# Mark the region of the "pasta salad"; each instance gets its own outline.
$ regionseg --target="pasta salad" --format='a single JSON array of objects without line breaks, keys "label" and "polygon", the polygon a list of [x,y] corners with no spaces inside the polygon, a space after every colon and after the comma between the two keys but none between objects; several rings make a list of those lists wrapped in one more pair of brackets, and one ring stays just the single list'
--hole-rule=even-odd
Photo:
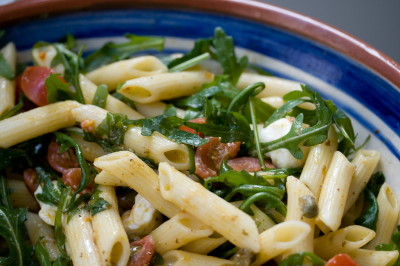
[{"label": "pasta salad", "polygon": [[[350,118],[334,104],[306,85],[273,76],[249,62],[246,56],[236,56],[233,40],[220,28],[215,28],[214,36],[196,41],[192,50],[184,54],[157,56],[147,52],[163,50],[164,38],[128,35],[126,43],[108,43],[98,50],[84,55],[71,35],[57,43],[38,42],[32,49],[32,65],[17,66],[15,45],[9,42],[0,52],[0,205],[1,265],[262,265],[269,262],[284,265],[399,265],[399,203],[394,191],[386,182],[383,173],[378,171],[379,152],[355,145],[356,136]],[[211,72],[210,61],[219,65]]]}]

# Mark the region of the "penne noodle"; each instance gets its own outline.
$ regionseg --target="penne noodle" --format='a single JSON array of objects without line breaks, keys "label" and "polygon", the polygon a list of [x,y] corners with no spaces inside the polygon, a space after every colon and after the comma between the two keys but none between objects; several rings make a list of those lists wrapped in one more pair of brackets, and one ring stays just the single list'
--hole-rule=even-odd
[{"label": "penne noodle", "polygon": [[184,266],[188,265],[195,266],[205,266],[203,265],[212,266],[223,266],[236,265],[233,261],[222,259],[210,256],[202,255],[197,254],[179,250],[171,250],[163,255],[164,265],[175,266]]},{"label": "penne noodle", "polygon": [[153,75],[167,72],[168,70],[166,66],[157,58],[153,56],[142,56],[124,60],[123,60],[103,66],[99,68],[88,73],[87,76],[91,81],[98,85],[102,84],[106,84],[110,90],[114,90],[117,86],[119,84],[123,83],[127,80],[133,79],[145,76]]},{"label": "penne noodle", "polygon": [[234,244],[241,248],[246,248],[254,252],[258,252],[260,248],[258,238],[258,230],[252,218],[248,215],[208,190],[198,183],[192,180],[166,163],[160,163],[159,168],[160,188],[162,196],[167,200],[172,202],[184,211],[188,212],[226,238]]},{"label": "penne noodle", "polygon": [[319,211],[317,223],[321,230],[326,232],[327,228],[333,232],[339,228],[343,215],[349,188],[354,171],[354,167],[340,151],[336,151],[333,156],[332,160],[325,178],[318,203]]},{"label": "penne noodle", "polygon": [[162,224],[149,234],[153,237],[155,245],[155,250],[162,255],[168,251],[180,248],[182,246],[192,241],[203,238],[209,236],[213,233],[213,230],[209,227],[202,223],[192,216],[184,213],[179,213]]},{"label": "penne noodle", "polygon": [[102,156],[106,154],[106,153],[97,143],[91,142],[86,141],[80,134],[75,134],[73,133],[69,135],[75,140],[82,150],[84,155],[85,159],[91,162],[92,162],[97,158]]},{"label": "penne noodle", "polygon": [[10,197],[12,204],[14,208],[27,208],[31,211],[36,213],[39,209],[39,205],[35,198],[30,192],[23,181],[19,180],[11,179],[7,181],[7,184],[10,190]]},{"label": "penne noodle", "polygon": [[181,250],[187,251],[188,252],[200,254],[205,255],[209,253],[227,241],[227,239],[218,234],[213,234],[207,237],[201,238],[197,240],[191,242],[181,247]]},{"label": "penne noodle", "polygon": [[184,72],[166,73],[157,75],[138,78],[129,80],[124,83],[118,92],[122,94],[126,97],[136,102],[143,103],[149,103],[163,100],[167,100],[191,95],[201,89],[203,84],[211,82],[215,76],[212,73],[204,71],[188,71]]},{"label": "penne noodle", "polygon": [[114,188],[115,187],[98,185],[97,190],[101,191],[100,196],[102,198],[110,204],[109,208],[98,213],[92,216],[92,224],[94,233],[96,236],[95,244],[96,243],[103,261],[107,264],[125,266],[129,260],[130,254],[130,244],[126,233],[122,224],[118,209],[118,204]]},{"label": "penne noodle", "polygon": [[399,251],[395,250],[396,251],[379,251],[362,249],[358,249],[349,253],[349,254],[358,265],[366,266],[387,265],[392,265],[395,263],[399,256]]},{"label": "penne noodle", "polygon": [[[149,157],[157,163],[162,162],[167,162],[173,165],[180,170],[188,170],[190,165],[189,160],[189,154],[188,147],[183,144],[178,144],[174,142],[157,132],[155,132],[150,136],[142,136],[140,127],[130,127],[126,132],[124,138],[124,144],[125,148],[133,151],[140,156],[145,157]],[[88,105],[83,105],[71,111],[77,122],[82,122],[86,120],[94,121],[96,127],[106,118],[107,112],[103,109],[96,106]]]},{"label": "penne noodle", "polygon": [[314,249],[316,254],[322,258],[328,260],[335,255],[341,253],[348,253],[362,247],[375,237],[375,232],[368,228],[356,225],[352,225],[338,230],[325,235],[314,240]]},{"label": "penne noodle", "polygon": [[[66,101],[62,102],[59,102],[36,108],[6,119],[1,121],[0,122],[0,148],[7,148],[19,143],[36,137],[48,133],[58,130],[65,127],[73,126],[75,123],[75,119],[71,113],[71,110],[81,105],[75,101]],[[29,130],[25,130],[27,125],[29,125]]]}]

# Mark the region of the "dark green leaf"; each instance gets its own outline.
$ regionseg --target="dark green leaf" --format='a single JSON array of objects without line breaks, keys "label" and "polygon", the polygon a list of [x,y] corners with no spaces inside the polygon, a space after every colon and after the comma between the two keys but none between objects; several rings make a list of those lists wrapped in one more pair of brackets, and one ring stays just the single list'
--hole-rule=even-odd
[{"label": "dark green leaf", "polygon": [[47,92],[47,100],[49,103],[53,103],[59,101],[71,99],[74,100],[75,98],[74,92],[70,89],[70,84],[66,83],[65,83],[58,77],[61,77],[61,74],[53,74],[51,73],[49,77],[46,78],[45,83],[46,88]]},{"label": "dark green leaf", "polygon": [[254,96],[261,92],[265,87],[265,84],[261,82],[257,82],[248,86],[237,94],[232,100],[229,106],[228,107],[227,111],[239,111],[241,108],[243,106],[249,101],[250,97]]},{"label": "dark green leaf", "polygon": [[309,252],[300,252],[298,253],[292,254],[282,261],[279,265],[280,266],[300,266],[304,265],[305,261],[306,261],[312,264],[310,265],[317,266],[324,266],[325,262],[319,257],[313,253]]},{"label": "dark green leaf", "polygon": [[14,71],[8,62],[5,58],[3,54],[3,53],[0,52],[0,76],[1,76],[9,80],[13,80],[15,78],[15,74]]},{"label": "dark green leaf", "polygon": [[210,54],[208,52],[203,54],[202,54],[188,60],[184,62],[169,69],[170,72],[177,72],[185,70],[198,64],[205,60],[209,59],[210,58]]},{"label": "dark green leaf", "polygon": [[[400,252],[400,225],[398,225],[397,228],[396,232],[393,233],[390,243],[386,244],[380,244],[375,247],[376,250],[385,251],[391,251],[396,250]],[[394,266],[399,266],[400,264],[400,256],[393,265]]]},{"label": "dark green leaf", "polygon": [[[259,98],[255,97],[254,96],[252,100],[255,110],[255,114],[257,122],[257,123],[261,123],[267,121],[272,114],[276,111],[276,109],[270,105],[264,102]],[[248,108],[249,103],[248,102],[244,112],[244,113],[246,117],[250,122],[251,118],[251,114],[249,112],[249,106]]]},{"label": "dark green leaf", "polygon": [[238,60],[235,52],[234,45],[232,37],[226,35],[224,31],[221,28],[217,27],[214,32],[214,37],[212,41],[213,46],[215,49],[215,53],[218,60],[222,66],[224,71],[223,73],[230,76],[231,82],[235,85],[239,79],[241,74],[247,66],[248,60],[249,59],[245,56]]},{"label": "dark green leaf", "polygon": [[385,177],[383,173],[379,171],[372,175],[366,187],[367,188],[377,197],[380,189],[382,185],[383,185],[385,181]]},{"label": "dark green leaf", "polygon": [[23,160],[28,161],[29,159],[27,154],[25,150],[21,149],[16,149],[18,148],[12,149],[6,149],[0,148],[0,173],[7,167],[8,167],[14,163],[14,162],[22,159]]},{"label": "dark green leaf", "polygon": [[364,190],[364,200],[366,201],[367,205],[364,209],[363,213],[354,221],[355,224],[363,226],[371,229],[375,231],[376,230],[376,226],[378,215],[379,209],[377,201],[375,195],[367,188],[365,189]]},{"label": "dark green leaf", "polygon": [[168,116],[176,116],[177,114],[177,110],[175,106],[171,104],[168,104],[167,107],[164,112],[163,115]]},{"label": "dark green leaf", "polygon": [[249,63],[247,67],[249,69],[254,71],[258,74],[266,76],[273,76],[272,73],[271,73],[256,65],[255,64]]},{"label": "dark green leaf", "polygon": [[90,213],[93,216],[100,212],[104,210],[106,210],[110,207],[110,203],[103,199],[100,195],[103,192],[99,190],[96,190],[92,195],[90,200],[86,208]]},{"label": "dark green leaf", "polygon": [[84,70],[88,72],[107,64],[117,61],[121,60],[126,59],[135,53],[148,50],[154,50],[161,51],[164,46],[164,38],[158,37],[137,36],[135,35],[128,34],[125,36],[128,40],[128,42],[116,44],[111,42],[104,45],[103,47],[87,56],[85,59],[85,66]]},{"label": "dark green leaf", "polygon": [[71,197],[71,188],[72,187],[68,186],[62,189],[59,203],[57,207],[57,211],[55,217],[54,227],[56,243],[59,250],[61,254],[64,258],[69,258],[66,251],[65,246],[65,239],[66,239],[65,235],[63,231],[63,221],[62,223],[63,215],[63,210],[69,205],[69,201]]},{"label": "dark green leaf", "polygon": [[265,209],[274,209],[280,207],[284,209],[283,214],[284,215],[286,215],[286,206],[281,200],[281,199],[267,192],[259,192],[253,194],[243,201],[239,208],[243,211],[251,215],[253,214],[253,213],[250,207],[257,202],[259,204],[263,205]]},{"label": "dark green leaf", "polygon": [[94,177],[97,173],[97,172],[94,167],[87,163],[84,157],[82,149],[80,147],[74,139],[63,133],[59,132],[54,132],[57,142],[61,145],[60,149],[64,148],[65,149],[72,147],[75,149],[75,153],[79,164],[81,168],[81,178],[80,183],[77,189],[74,194],[75,195],[76,195],[82,191],[93,181]]},{"label": "dark green leaf", "polygon": [[39,239],[36,244],[35,247],[35,253],[40,265],[41,266],[52,266],[52,264],[50,260],[50,256],[49,253],[42,243],[42,239]]},{"label": "dark green leaf", "polygon": [[97,88],[94,96],[92,101],[92,105],[94,105],[98,106],[102,108],[105,108],[107,100],[108,95],[108,90],[107,85],[103,84],[102,84],[97,87]]},{"label": "dark green leaf", "polygon": [[162,256],[159,253],[155,252],[151,259],[150,264],[150,266],[157,265],[162,265],[164,264],[164,260]]},{"label": "dark green leaf", "polygon": [[37,166],[36,170],[39,179],[39,183],[42,189],[42,193],[36,195],[37,199],[41,201],[48,204],[56,206],[58,205],[60,199],[61,193],[58,188],[59,187],[54,185],[51,179],[51,175],[50,174],[45,172],[43,168]]},{"label": "dark green leaf", "polygon": [[266,185],[267,183],[265,179],[261,177],[252,175],[248,173],[249,172],[243,170],[240,172],[232,170],[231,170],[224,172],[218,176],[205,178],[204,185],[206,188],[210,188],[211,184],[215,182],[218,182],[223,183],[229,187],[232,188],[238,187],[242,185]]},{"label": "dark green leaf", "polygon": [[205,53],[213,54],[210,49],[212,45],[212,40],[210,39],[200,39],[196,41],[192,50],[183,56],[175,59],[168,64],[168,68],[170,69],[175,67],[179,65]]},{"label": "dark green leaf", "polygon": [[276,169],[271,169],[255,172],[255,174],[266,179],[278,179],[285,178],[291,175],[300,175],[302,170],[301,168],[278,168]]},{"label": "dark green leaf", "polygon": [[291,100],[285,103],[271,115],[265,125],[266,126],[274,122],[275,121],[285,117],[286,116],[292,111],[294,107],[298,106],[300,104],[305,102],[307,100],[298,99],[294,99],[296,100]]}]

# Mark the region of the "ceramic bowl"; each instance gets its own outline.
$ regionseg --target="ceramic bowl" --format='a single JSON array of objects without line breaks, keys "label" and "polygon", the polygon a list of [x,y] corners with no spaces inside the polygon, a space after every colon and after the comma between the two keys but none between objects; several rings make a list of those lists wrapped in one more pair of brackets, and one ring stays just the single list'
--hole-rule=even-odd
[{"label": "ceramic bowl", "polygon": [[11,40],[15,42],[20,53],[20,61],[30,61],[29,50],[35,42],[42,40],[51,42],[59,40],[68,33],[72,34],[81,42],[86,44],[86,50],[93,50],[108,41],[121,41],[123,34],[154,35],[167,37],[166,52],[180,52],[190,49],[194,39],[211,36],[216,26],[220,26],[233,37],[239,53],[248,55],[251,62],[278,76],[300,81],[319,91],[325,97],[331,99],[352,118],[358,134],[358,144],[369,135],[373,136],[366,147],[379,150],[382,154],[382,160],[380,166],[384,171],[389,183],[398,190],[400,181],[397,177],[400,170],[400,66],[385,55],[359,40],[339,30],[302,15],[260,2],[228,0],[219,1],[209,0],[147,0],[125,1],[83,0],[79,1],[57,0],[44,0],[40,1],[21,1],[0,8],[0,26],[7,31],[1,41],[1,45]]}]

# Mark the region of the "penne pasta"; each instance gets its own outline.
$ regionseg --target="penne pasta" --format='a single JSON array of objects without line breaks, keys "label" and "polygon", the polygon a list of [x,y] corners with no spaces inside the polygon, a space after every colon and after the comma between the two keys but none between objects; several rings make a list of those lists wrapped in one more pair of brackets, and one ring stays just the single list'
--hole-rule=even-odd
[{"label": "penne pasta", "polygon": [[204,71],[189,71],[185,72],[166,73],[157,75],[138,78],[129,80],[124,83],[118,92],[122,94],[126,97],[134,101],[141,103],[149,103],[164,100],[172,99],[190,95],[198,91],[202,86],[204,84],[212,81],[214,76],[212,73]]},{"label": "penne pasta", "polygon": [[164,265],[179,266],[191,265],[192,266],[202,266],[206,265],[211,266],[223,266],[236,265],[233,261],[222,259],[210,256],[202,255],[197,254],[179,250],[171,250],[163,255]]},{"label": "penne pasta", "polygon": [[[124,138],[124,144],[125,148],[136,152],[139,156],[148,157],[155,161],[157,163],[166,161],[170,163],[180,170],[185,170],[189,169],[189,152],[187,146],[175,143],[159,133],[155,132],[150,136],[142,136],[140,127],[131,127],[126,132]],[[71,111],[77,122],[82,122],[86,120],[94,121],[96,127],[106,118],[107,112],[99,107],[90,105],[83,105]]]},{"label": "penne pasta", "polygon": [[[81,105],[74,101],[64,101],[36,108],[1,121],[0,122],[0,148],[7,148],[16,144],[41,135],[52,132],[65,127],[72,126],[75,124],[75,118],[71,115],[71,110]],[[26,125],[29,124],[29,130],[26,130]]]},{"label": "penne pasta", "polygon": [[201,238],[197,240],[192,241],[189,243],[180,248],[180,249],[188,252],[200,254],[205,255],[209,253],[227,241],[227,239],[218,234],[213,234],[207,237]]},{"label": "penne pasta", "polygon": [[10,189],[10,197],[12,204],[14,208],[26,208],[26,207],[31,211],[36,213],[39,209],[39,205],[35,198],[30,192],[23,181],[19,180],[9,179],[11,180],[8,180],[7,184]]},{"label": "penne pasta", "polygon": [[209,226],[217,232],[239,247],[248,249],[254,252],[258,252],[259,248],[258,233],[257,227],[251,217],[206,189],[202,186],[189,178],[166,163],[159,163],[160,190],[162,195],[166,200],[170,201],[176,205],[181,209],[191,214],[198,219]]},{"label": "penne pasta", "polygon": [[133,79],[145,76],[153,75],[167,72],[167,67],[157,58],[153,56],[142,56],[124,60],[123,60],[103,66],[88,73],[87,76],[91,81],[98,85],[102,84],[106,84],[110,90],[114,90],[117,86],[119,84],[123,83],[127,80]]},{"label": "penne pasta", "polygon": [[357,263],[360,265],[365,266],[388,265],[392,265],[395,263],[399,256],[399,252],[397,250],[393,251],[379,251],[362,249],[358,249],[349,253],[349,254],[355,261]]}]

